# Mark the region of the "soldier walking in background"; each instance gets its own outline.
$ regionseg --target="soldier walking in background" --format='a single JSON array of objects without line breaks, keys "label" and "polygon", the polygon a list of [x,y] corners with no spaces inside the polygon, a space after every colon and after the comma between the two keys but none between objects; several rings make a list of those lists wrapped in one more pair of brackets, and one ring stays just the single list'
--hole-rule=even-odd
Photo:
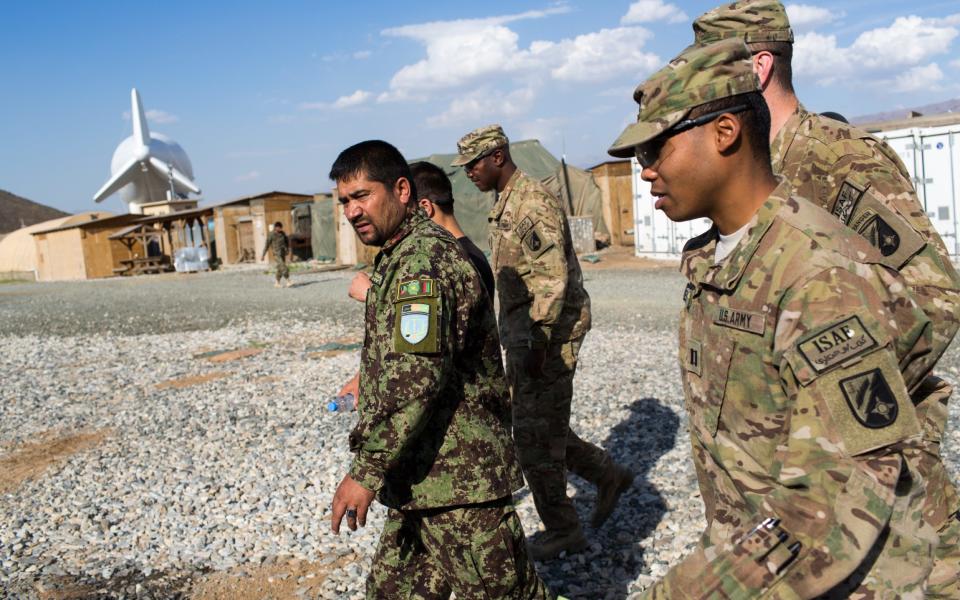
[{"label": "soldier walking in background", "polygon": [[407,162],[393,146],[381,141],[365,141],[341,152],[330,171],[346,216],[364,244],[380,246],[366,298],[366,334],[361,357],[359,419],[349,438],[354,460],[332,500],[332,530],[337,534],[343,517],[352,531],[365,524],[368,507],[375,497],[390,509],[367,582],[367,599],[448,598],[452,591],[459,598],[536,599],[553,598],[528,558],[522,525],[513,505],[512,492],[522,486],[522,476],[509,433],[511,418],[492,303],[478,275],[451,234],[428,219],[416,203],[417,196]]},{"label": "soldier walking in background", "polygon": [[263,252],[261,256],[261,261],[264,259],[268,250],[272,252],[274,262],[276,282],[275,287],[281,287],[281,278],[286,279],[286,287],[290,287],[289,270],[285,260],[289,250],[289,241],[287,236],[284,232],[282,223],[278,221],[274,225],[273,229],[268,236],[266,240]]},{"label": "soldier walking in background", "polygon": [[696,549],[644,593],[647,598],[867,598],[922,597],[933,567],[937,530],[923,515],[926,481],[919,471],[923,427],[908,392],[925,379],[937,358],[932,355],[932,323],[917,306],[900,276],[884,265],[882,253],[822,209],[792,193],[790,182],[776,178],[770,167],[768,138],[770,118],[745,42],[735,38],[687,50],[637,88],[638,122],[627,128],[609,151],[616,157],[636,156],[659,209],[675,222],[708,217],[713,228],[685,244],[681,269],[688,279],[680,325],[680,361],[695,464],[708,527]]},{"label": "soldier walking in background", "polygon": [[[885,265],[900,272],[918,304],[934,325],[933,355],[937,358],[948,348],[960,325],[960,276],[952,264],[943,241],[931,223],[912,186],[909,173],[894,151],[884,142],[855,127],[807,111],[796,96],[792,81],[793,35],[784,6],[777,0],[747,0],[722,5],[698,17],[693,24],[697,45],[733,37],[743,39],[751,51],[753,67],[758,76],[773,119],[770,136],[773,170],[791,183],[795,193],[821,206],[880,250]],[[925,518],[943,532],[938,564],[928,595],[932,597],[960,597],[960,498],[940,458],[940,444],[947,421],[947,402],[953,388],[945,381],[932,375],[910,391],[923,425],[925,443],[921,473],[929,482]]]},{"label": "soldier walking in background", "polygon": [[539,183],[518,169],[511,158],[507,138],[499,125],[490,125],[466,134],[458,143],[458,154],[452,166],[461,166],[480,191],[496,190],[498,197],[489,217],[491,257],[500,306],[499,321],[501,342],[506,350],[507,375],[512,393],[514,439],[521,464],[546,532],[529,550],[536,560],[546,560],[584,549],[587,543],[574,507],[566,492],[567,469],[597,486],[597,500],[591,524],[598,528],[612,513],[621,494],[629,488],[634,474],[613,462],[608,452],[578,437],[569,426],[574,378],[580,347],[591,325],[590,299],[583,286],[581,270],[572,245],[568,222],[558,200]]}]

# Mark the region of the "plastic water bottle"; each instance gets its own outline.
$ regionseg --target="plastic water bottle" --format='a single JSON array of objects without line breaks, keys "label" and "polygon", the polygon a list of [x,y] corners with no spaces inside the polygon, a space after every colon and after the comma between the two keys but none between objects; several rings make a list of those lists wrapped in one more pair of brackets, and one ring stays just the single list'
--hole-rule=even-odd
[{"label": "plastic water bottle", "polygon": [[350,412],[356,410],[356,404],[354,396],[351,392],[344,395],[334,397],[327,403],[327,410],[330,412]]}]

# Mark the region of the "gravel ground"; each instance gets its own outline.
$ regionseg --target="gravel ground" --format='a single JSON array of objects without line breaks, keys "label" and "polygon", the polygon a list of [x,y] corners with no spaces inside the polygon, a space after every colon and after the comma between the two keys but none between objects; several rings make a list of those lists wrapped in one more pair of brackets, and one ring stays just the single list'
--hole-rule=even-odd
[{"label": "gravel ground", "polygon": [[[26,444],[71,434],[97,432],[103,439],[62,459],[0,494],[0,587],[7,598],[99,597],[190,598],[198,577],[294,558],[331,567],[321,585],[303,585],[290,598],[359,598],[385,512],[376,506],[365,529],[334,536],[329,531],[327,507],[350,459],[345,443],[354,415],[325,413],[321,406],[357,368],[358,351],[329,352],[329,342],[354,343],[362,338],[361,308],[344,295],[351,270],[295,276],[296,287],[277,290],[260,270],[69,283],[0,285],[0,445],[7,460]],[[652,270],[587,270],[586,277],[594,308],[594,328],[584,344],[575,389],[573,427],[585,438],[602,445],[638,473],[634,484],[605,528],[586,531],[592,545],[583,553],[538,566],[551,588],[573,599],[632,598],[693,547],[703,527],[702,509],[691,461],[677,367],[675,326],[684,282],[673,269]],[[593,506],[594,489],[573,476],[568,488],[585,522]],[[955,477],[959,464],[956,402],[943,449]],[[520,492],[517,504],[528,535],[540,526],[529,493]],[[960,354],[954,346],[941,363],[940,373],[956,385],[960,368]]]}]

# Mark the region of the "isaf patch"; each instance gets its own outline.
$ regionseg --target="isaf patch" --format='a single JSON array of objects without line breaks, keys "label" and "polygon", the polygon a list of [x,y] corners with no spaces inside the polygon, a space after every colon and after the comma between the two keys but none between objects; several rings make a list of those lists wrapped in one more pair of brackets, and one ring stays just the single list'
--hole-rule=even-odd
[{"label": "isaf patch", "polygon": [[833,214],[843,223],[847,225],[857,205],[866,191],[847,181],[844,181],[841,187],[834,205]]},{"label": "isaf patch", "polygon": [[424,303],[408,303],[400,305],[400,333],[404,340],[413,345],[419,344],[427,337],[430,327],[431,305]]},{"label": "isaf patch", "polygon": [[872,429],[878,429],[888,427],[896,421],[899,412],[896,399],[880,369],[876,368],[844,379],[839,382],[840,388],[847,403],[856,420],[865,427]]},{"label": "isaf patch", "polygon": [[865,328],[859,318],[854,316],[833,325],[828,328],[805,339],[798,344],[799,351],[807,361],[818,373],[822,373],[841,363],[845,362],[874,348],[878,345],[876,341]]},{"label": "isaf patch", "polygon": [[429,277],[398,281],[395,305],[395,318],[393,338],[395,351],[402,353],[436,353],[440,351],[440,327],[442,306],[439,296],[439,282]]}]

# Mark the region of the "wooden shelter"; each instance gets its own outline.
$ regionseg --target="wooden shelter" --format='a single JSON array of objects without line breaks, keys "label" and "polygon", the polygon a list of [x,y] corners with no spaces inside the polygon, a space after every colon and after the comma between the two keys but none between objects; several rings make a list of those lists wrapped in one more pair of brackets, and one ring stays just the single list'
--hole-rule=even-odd
[{"label": "wooden shelter", "polygon": [[128,256],[127,247],[120,241],[111,239],[112,235],[134,223],[141,215],[124,214],[105,218],[94,219],[33,232],[37,253],[37,279],[41,281],[78,280],[113,276],[115,269],[122,267],[121,261]]},{"label": "wooden shelter", "polygon": [[128,256],[120,261],[120,267],[114,269],[115,274],[127,275],[162,272],[172,270],[175,256],[178,250],[189,247],[206,248],[211,259],[215,259],[215,246],[212,242],[209,228],[214,212],[213,208],[208,207],[172,212],[161,212],[138,219],[135,223],[111,235],[109,239],[121,242],[127,249]]},{"label": "wooden shelter", "polygon": [[283,223],[284,231],[289,235],[295,231],[292,213],[294,205],[313,201],[313,195],[273,191],[257,195],[232,200],[214,207],[215,237],[218,257],[222,263],[228,265],[249,262],[265,263],[267,259],[260,260],[270,230],[275,222]]},{"label": "wooden shelter", "polygon": [[635,246],[635,229],[633,199],[633,178],[631,160],[611,160],[599,164],[589,169],[593,174],[595,180],[601,191],[603,206],[603,215],[610,227],[612,245]]}]

